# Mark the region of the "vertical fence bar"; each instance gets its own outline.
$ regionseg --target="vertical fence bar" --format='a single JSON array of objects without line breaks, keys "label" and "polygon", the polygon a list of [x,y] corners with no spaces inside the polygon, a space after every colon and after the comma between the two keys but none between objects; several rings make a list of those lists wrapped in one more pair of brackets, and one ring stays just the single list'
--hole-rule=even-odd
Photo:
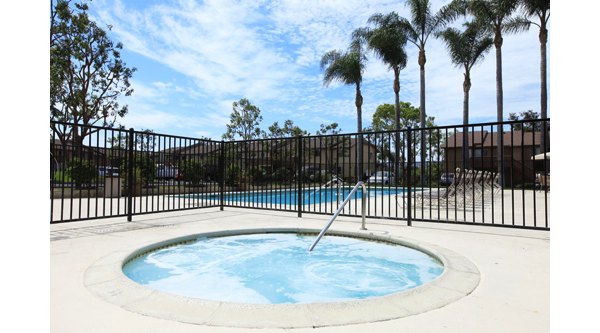
[{"label": "vertical fence bar", "polygon": [[[94,217],[98,217],[98,203],[100,200],[99,193],[100,183],[100,179],[98,170],[98,166],[101,164],[107,167],[105,150],[101,148],[99,139],[101,131],[99,130],[95,133],[96,143],[95,147],[97,152],[96,156],[96,162],[94,170],[95,175],[96,179],[96,196],[94,202],[95,202],[94,213]],[[103,183],[102,188],[103,188],[102,199],[102,204],[105,205],[105,198],[106,188]],[[104,158],[99,157],[103,153]],[[105,176],[106,178],[106,171]],[[106,183],[106,181],[103,182]]]},{"label": "vertical fence bar", "polygon": [[225,175],[225,141],[221,140],[220,152],[219,159],[219,170],[220,174],[219,191],[219,206],[221,211],[225,210],[224,209],[224,197]]},{"label": "vertical fence bar", "polygon": [[[543,134],[542,132],[544,143],[542,148],[544,156],[544,176],[548,176],[547,163],[547,157],[546,152],[549,151],[550,145],[549,137],[548,133],[549,127],[548,120],[544,119],[542,122],[543,128]],[[544,190],[544,203],[545,227],[548,228],[548,192],[545,188]]]},{"label": "vertical fence bar", "polygon": [[304,163],[303,156],[303,136],[299,135],[297,139],[297,175],[298,173],[297,180],[297,216],[302,217],[303,204],[302,177],[303,177],[302,172],[302,167]]},{"label": "vertical fence bar", "polygon": [[[75,182],[72,186],[73,190],[77,189],[78,186],[79,188],[79,194],[77,202],[77,217],[78,219],[82,219],[82,214],[81,209],[82,211],[83,191],[83,183],[78,184]],[[84,138],[81,138],[81,142],[74,142],[74,147],[77,151],[77,157],[75,157],[79,160],[76,162],[77,164],[83,163],[84,158],[85,160],[84,150],[83,146]],[[73,159],[72,162],[75,162]],[[76,131],[75,128],[74,131]]]},{"label": "vertical fence bar", "polygon": [[[66,144],[64,143],[59,139],[60,144],[61,148],[61,171],[62,171],[60,175],[61,185],[61,210],[60,219],[63,220],[64,218],[64,205],[65,199],[64,201],[65,185],[64,185],[66,174],[65,176],[66,170],[67,152],[66,148]],[[63,133],[66,129],[66,124],[63,129]]]},{"label": "vertical fence bar", "polygon": [[[56,148],[56,131],[53,129],[50,145],[51,168],[50,173],[50,223],[53,223],[54,219],[53,217],[54,213],[54,197],[55,179],[55,175],[58,171],[58,166],[55,162],[56,160],[55,155],[56,151],[55,146]],[[62,197],[61,200],[62,203]]]},{"label": "vertical fence bar", "polygon": [[515,224],[515,204],[514,200],[515,196],[515,183],[514,179],[515,177],[514,172],[514,168],[516,164],[514,156],[514,124],[510,124],[510,148],[511,146],[510,153],[510,176],[511,180],[510,184],[511,198],[511,213],[512,223],[513,227]]},{"label": "vertical fence bar", "polygon": [[407,189],[408,193],[407,198],[407,225],[412,227],[412,180],[411,182],[412,176],[412,165],[413,161],[412,150],[412,131],[411,127],[408,127],[407,134],[407,148],[408,146],[407,157],[408,160],[407,165]]},{"label": "vertical fence bar", "polygon": [[134,161],[134,129],[130,127],[128,138],[128,163],[127,182],[128,186],[127,201],[128,202],[127,207],[127,221],[131,222],[132,220],[133,210],[132,212],[133,199],[134,167],[133,165]]},{"label": "vertical fence bar", "polygon": [[[535,228],[537,225],[537,209],[536,190],[536,186],[535,182],[536,178],[536,171],[535,164],[536,162],[533,156],[535,156],[536,154],[535,146],[536,148],[535,130],[534,130],[532,138],[533,142],[532,143],[532,159],[531,163],[532,169],[532,173],[533,191],[532,195],[533,209],[533,224]],[[534,121],[531,125],[535,128],[537,125]]]},{"label": "vertical fence bar", "polygon": [[[142,132],[139,135],[140,154],[141,158],[140,161],[142,165],[145,165],[145,161],[149,159],[150,159],[149,152],[145,151],[146,147],[145,141],[146,137],[146,133]],[[145,210],[148,211],[153,211],[153,205],[149,210],[149,196],[153,197],[154,192],[152,188],[152,193],[153,194],[149,195],[148,188],[145,197]],[[140,199],[140,207],[142,206],[142,202]]]},{"label": "vertical fence bar", "polygon": [[[521,144],[520,148],[521,152],[521,186],[522,184],[521,192],[522,208],[523,206],[522,213],[522,225],[524,226],[526,225],[525,206],[525,188],[526,184],[525,182],[526,178],[525,157],[525,141],[524,143],[525,137],[525,133],[524,128],[521,132]],[[525,123],[523,123],[523,128],[525,125]]]},{"label": "vertical fence bar", "polygon": [[[485,224],[485,193],[486,195],[485,189],[485,185],[487,181],[487,179],[483,179],[482,184],[482,200],[481,204],[482,208],[481,222]],[[485,166],[484,164],[486,152],[485,154],[485,148],[483,142],[483,138],[482,139],[482,144],[480,161],[481,169],[485,171]],[[480,131],[483,137],[483,135],[483,126],[480,126]],[[475,129],[474,125],[473,127],[473,131]],[[488,178],[489,176],[491,174],[488,174]]]}]

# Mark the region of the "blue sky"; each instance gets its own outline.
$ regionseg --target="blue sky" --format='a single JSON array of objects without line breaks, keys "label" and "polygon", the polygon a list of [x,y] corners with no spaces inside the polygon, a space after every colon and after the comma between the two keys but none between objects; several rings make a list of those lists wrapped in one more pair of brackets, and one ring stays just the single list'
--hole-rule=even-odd
[{"label": "blue sky", "polygon": [[[347,48],[352,30],[365,25],[370,14],[395,11],[409,19],[409,13],[403,1],[375,0],[366,2],[361,0],[304,1],[296,0],[266,1],[259,0],[149,1],[93,0],[90,13],[99,24],[112,26],[111,38],[124,44],[123,58],[129,66],[138,68],[132,80],[134,95],[121,99],[129,108],[129,114],[119,123],[138,129],[151,129],[156,132],[196,137],[201,136],[219,139],[226,129],[233,102],[245,97],[261,109],[263,131],[275,121],[291,120],[312,134],[324,123],[338,122],[344,132],[356,132],[356,109],[354,105],[354,87],[335,84],[324,88],[319,63],[322,55],[329,50]],[[539,47],[537,27],[533,26],[530,32],[505,36],[503,50],[504,105],[505,119],[510,112],[539,111]],[[426,114],[435,117],[438,125],[462,124],[462,69],[452,66],[443,42],[431,37],[427,44],[426,85]],[[496,121],[495,66],[494,48],[473,71],[470,110],[470,122]],[[384,103],[393,104],[394,97],[392,88],[393,72],[370,54],[362,86],[363,99],[363,126],[367,127],[377,106]],[[419,72],[416,46],[407,44],[408,65],[401,73],[401,100],[419,106]],[[432,1],[432,7],[435,11],[448,1]]]}]

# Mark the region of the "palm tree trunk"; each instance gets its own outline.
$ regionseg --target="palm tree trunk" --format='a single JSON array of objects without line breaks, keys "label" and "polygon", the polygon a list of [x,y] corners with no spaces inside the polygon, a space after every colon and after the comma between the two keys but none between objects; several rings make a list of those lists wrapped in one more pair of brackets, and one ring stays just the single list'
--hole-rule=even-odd
[{"label": "palm tree trunk", "polygon": [[499,123],[497,126],[497,166],[501,186],[504,186],[503,167],[503,157],[504,153],[503,140],[503,127],[501,123],[503,120],[503,99],[502,76],[502,56],[501,49],[503,41],[500,31],[496,31],[494,42],[496,50],[496,79],[497,101],[497,122]]},{"label": "palm tree trunk", "polygon": [[[548,30],[546,29],[545,20],[541,19],[542,24],[539,35],[541,59],[540,62],[541,88],[541,118],[546,120],[547,116],[547,64],[546,51],[548,34]],[[541,138],[541,144],[542,152],[548,151],[547,146],[547,137],[543,134]],[[542,126],[546,126],[545,122]],[[542,132],[547,134],[547,131]]]},{"label": "palm tree trunk", "polygon": [[464,95],[463,104],[463,147],[462,151],[463,155],[463,169],[469,169],[470,167],[468,150],[469,148],[469,142],[468,138],[469,134],[469,130],[468,126],[469,122],[469,93],[471,86],[470,73],[467,68],[464,75],[463,90]]},{"label": "palm tree trunk", "polygon": [[361,133],[362,131],[362,107],[363,99],[361,94],[360,85],[358,82],[356,85],[356,96],[355,103],[357,110],[357,124],[359,136],[357,142],[358,145],[357,150],[357,181],[363,179],[363,138]]},{"label": "palm tree trunk", "polygon": [[398,181],[400,174],[400,160],[399,151],[400,133],[399,134],[400,126],[400,101],[399,94],[400,90],[399,75],[399,67],[394,65],[394,73],[395,77],[394,82],[395,104],[395,131],[396,129],[395,138],[395,162],[394,169],[395,180]]},{"label": "palm tree trunk", "polygon": [[426,57],[424,47],[424,45],[421,45],[419,53],[419,60],[418,60],[420,68],[420,122],[421,146],[421,162],[420,183],[423,187],[425,183],[425,162],[426,158],[425,137],[425,131],[424,131],[426,119],[425,96],[425,69]]}]

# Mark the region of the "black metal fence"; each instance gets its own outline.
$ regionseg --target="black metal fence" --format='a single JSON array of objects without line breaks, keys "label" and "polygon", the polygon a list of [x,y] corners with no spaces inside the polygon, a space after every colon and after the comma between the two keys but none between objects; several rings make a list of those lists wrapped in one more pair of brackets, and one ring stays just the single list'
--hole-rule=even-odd
[{"label": "black metal fence", "polygon": [[[549,229],[549,152],[549,119],[530,121],[515,121],[392,131],[236,141],[214,141],[130,130],[51,122],[51,217],[51,223],[100,218],[142,214],[209,207],[236,207],[297,212],[300,217],[302,213],[333,214],[357,181],[362,180],[367,184],[367,217],[419,221],[462,223],[544,229]],[[357,192],[341,215],[360,216],[362,193]]]}]

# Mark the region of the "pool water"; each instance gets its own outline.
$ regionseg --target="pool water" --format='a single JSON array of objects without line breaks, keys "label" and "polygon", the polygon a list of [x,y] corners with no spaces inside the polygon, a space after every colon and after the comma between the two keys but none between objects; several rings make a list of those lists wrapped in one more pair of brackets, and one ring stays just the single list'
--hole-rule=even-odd
[{"label": "pool water", "polygon": [[[247,202],[263,204],[297,205],[298,201],[298,190],[265,190],[263,191],[233,192],[224,194],[224,201]],[[303,204],[314,204],[334,202],[343,201],[353,188],[346,187],[338,189],[334,188],[303,189],[302,194],[302,200]],[[368,188],[368,197],[381,197],[385,195],[392,195],[405,193],[403,188]],[[185,198],[219,200],[219,194],[193,194],[184,196]],[[362,198],[362,192],[359,190],[354,193],[354,199],[358,199]]]},{"label": "pool water", "polygon": [[202,237],[186,243],[155,250],[129,261],[123,268],[125,275],[137,282],[150,288],[169,293],[195,298],[219,301],[260,304],[305,303],[343,301],[381,296],[410,289],[433,280],[443,272],[443,266],[435,259],[424,253],[404,246],[345,237],[326,235],[312,252],[307,251],[316,236],[291,233],[238,235],[210,238]]}]

